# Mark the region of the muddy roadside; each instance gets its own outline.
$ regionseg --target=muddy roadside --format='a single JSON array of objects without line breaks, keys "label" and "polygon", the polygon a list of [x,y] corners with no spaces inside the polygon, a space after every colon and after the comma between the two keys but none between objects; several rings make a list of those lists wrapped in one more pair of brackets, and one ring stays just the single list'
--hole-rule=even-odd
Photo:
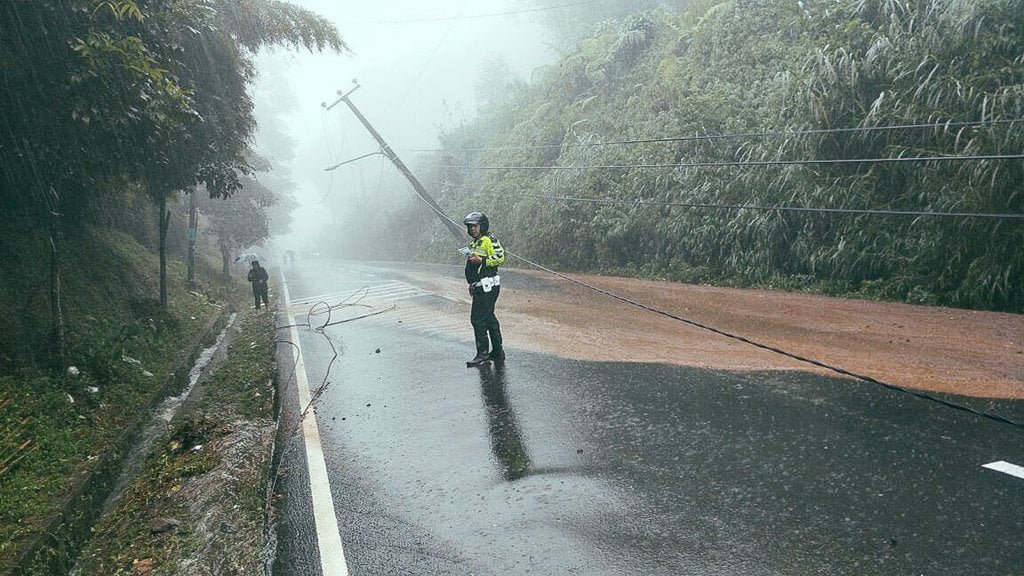
[{"label": "muddy roadside", "polygon": [[[832,370],[793,357],[809,359],[900,387],[982,399],[1005,400],[1024,398],[1024,315],[836,298],[809,294],[762,291],[590,275],[567,275],[573,282],[541,271],[509,269],[497,310],[510,346],[582,360],[652,362],[731,371],[799,370],[836,375]],[[462,279],[415,269],[404,273],[436,292],[458,300],[467,300]],[[438,310],[437,314],[458,314],[462,311]]]}]

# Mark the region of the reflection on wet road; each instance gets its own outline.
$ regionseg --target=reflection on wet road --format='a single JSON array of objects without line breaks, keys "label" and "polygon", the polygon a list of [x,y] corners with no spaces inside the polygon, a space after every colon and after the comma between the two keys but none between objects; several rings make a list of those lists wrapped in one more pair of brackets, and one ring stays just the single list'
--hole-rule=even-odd
[{"label": "reflection on wet road", "polygon": [[[311,382],[322,382],[325,390],[316,406],[338,519],[352,574],[522,574],[769,575],[1016,574],[1024,563],[1024,480],[983,466],[993,462],[1024,463],[1024,434],[1017,428],[886,389],[807,374],[722,372],[651,364],[583,362],[524,352],[510,341],[508,362],[466,370],[464,361],[472,352],[468,319],[461,339],[383,313],[300,335]],[[283,482],[282,531],[276,574],[316,574],[308,559],[316,553],[304,520],[302,480],[289,475]],[[348,269],[295,277],[293,292],[310,296],[397,282],[383,273]],[[445,295],[421,294],[410,297],[446,306]],[[285,439],[282,458],[295,460]],[[296,408],[284,397],[285,416]],[[328,372],[334,348],[341,352]]]},{"label": "reflection on wet road", "polygon": [[492,450],[506,480],[513,481],[522,478],[529,472],[530,462],[516,418],[506,392],[505,367],[504,362],[498,364],[488,363],[476,368],[480,375],[481,392],[488,421],[488,429]]}]

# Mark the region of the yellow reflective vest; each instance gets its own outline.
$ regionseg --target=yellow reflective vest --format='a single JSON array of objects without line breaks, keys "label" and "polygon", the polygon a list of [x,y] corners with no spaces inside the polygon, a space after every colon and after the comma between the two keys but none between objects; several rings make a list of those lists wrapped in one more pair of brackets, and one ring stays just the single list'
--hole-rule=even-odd
[{"label": "yellow reflective vest", "polygon": [[481,277],[496,276],[498,267],[505,262],[505,255],[504,250],[499,240],[491,234],[487,233],[480,236],[469,245],[470,250],[484,258],[483,262],[475,264],[467,260],[465,271],[465,276],[468,283],[473,283],[479,281]]}]

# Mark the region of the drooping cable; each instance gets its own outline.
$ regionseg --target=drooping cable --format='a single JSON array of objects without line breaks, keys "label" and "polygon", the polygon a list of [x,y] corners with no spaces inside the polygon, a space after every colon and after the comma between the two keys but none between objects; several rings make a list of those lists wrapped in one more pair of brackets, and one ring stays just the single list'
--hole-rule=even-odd
[{"label": "drooping cable", "polygon": [[1024,423],[996,414],[980,410],[921,391],[903,387],[801,355],[739,335],[731,333],[697,321],[680,316],[582,281],[551,269],[520,255],[511,252],[506,249],[507,254],[535,268],[582,287],[639,308],[713,333],[734,340],[848,377],[896,391],[908,394],[952,408],[1020,428],[1024,428]]},{"label": "drooping cable", "polygon": [[413,149],[414,152],[472,152],[514,150],[534,150],[584,148],[607,146],[665,143],[700,142],[737,139],[746,140],[773,137],[796,137],[812,135],[823,135],[849,133],[864,133],[903,130],[915,130],[933,128],[963,128],[1002,125],[1007,124],[1024,124],[1024,118],[978,121],[919,123],[911,124],[793,130],[710,134],[641,138],[594,142],[582,142],[517,146],[507,146],[464,148],[426,149]]},{"label": "drooping cable", "polygon": [[994,160],[1011,160],[1024,159],[1024,154],[995,154],[991,155],[961,155],[859,158],[807,159],[789,160],[684,162],[593,165],[557,165],[549,166],[529,165],[521,166],[509,165],[487,166],[453,165],[441,165],[445,169],[493,171],[548,171],[630,169],[677,169],[711,167],[760,167],[802,165],[836,165],[869,163],[873,164],[923,162],[975,161]]}]

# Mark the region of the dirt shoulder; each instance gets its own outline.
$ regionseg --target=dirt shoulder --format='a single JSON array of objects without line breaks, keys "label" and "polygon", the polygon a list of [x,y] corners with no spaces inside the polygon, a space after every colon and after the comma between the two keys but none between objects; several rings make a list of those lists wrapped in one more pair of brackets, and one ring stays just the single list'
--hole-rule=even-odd
[{"label": "dirt shoulder", "polygon": [[[570,275],[577,281],[664,312],[660,314],[544,272],[511,269],[499,302],[499,316],[509,347],[549,353],[580,360],[654,362],[735,371],[800,370],[836,375],[836,373],[738,339],[743,339],[901,387],[995,399],[1024,399],[1024,315],[844,299],[805,294],[722,288],[667,282],[587,275]],[[409,274],[441,294],[468,300],[462,280],[414,271]],[[703,327],[711,328],[737,338],[721,335]]]}]

